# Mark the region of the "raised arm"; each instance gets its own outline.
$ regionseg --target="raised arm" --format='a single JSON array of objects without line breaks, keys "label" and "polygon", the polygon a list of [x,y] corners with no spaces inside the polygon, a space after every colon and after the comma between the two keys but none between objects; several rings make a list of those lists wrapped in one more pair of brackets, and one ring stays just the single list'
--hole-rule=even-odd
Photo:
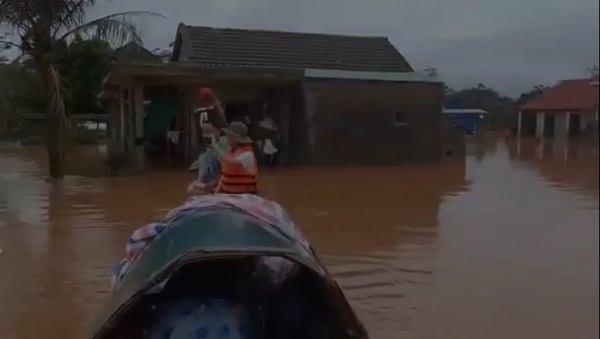
[{"label": "raised arm", "polygon": [[216,115],[216,119],[219,125],[225,128],[228,126],[227,119],[226,121],[224,110],[220,101],[217,97],[215,100],[214,104]]}]

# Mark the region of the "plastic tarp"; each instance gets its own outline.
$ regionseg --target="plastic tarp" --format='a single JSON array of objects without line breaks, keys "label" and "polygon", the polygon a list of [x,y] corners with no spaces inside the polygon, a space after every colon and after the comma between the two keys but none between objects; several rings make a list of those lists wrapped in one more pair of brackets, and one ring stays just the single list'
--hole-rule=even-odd
[{"label": "plastic tarp", "polygon": [[[171,221],[197,213],[208,213],[212,210],[229,210],[235,213],[243,213],[261,222],[269,231],[281,234],[297,242],[310,252],[310,246],[284,209],[278,203],[250,194],[231,195],[227,194],[211,194],[193,197],[189,201],[167,213],[162,220],[145,225],[135,230],[126,242],[126,257],[117,264],[112,273],[112,287],[118,286],[127,273],[130,264],[143,253],[144,249],[168,229]],[[272,283],[277,284],[286,278],[295,265],[286,259],[277,257],[262,257],[257,270],[268,270]]]}]

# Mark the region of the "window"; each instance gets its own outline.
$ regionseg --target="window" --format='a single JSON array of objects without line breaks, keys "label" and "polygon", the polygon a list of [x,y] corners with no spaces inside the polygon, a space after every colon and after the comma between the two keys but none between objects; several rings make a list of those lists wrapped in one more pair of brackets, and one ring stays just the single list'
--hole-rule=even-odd
[{"label": "window", "polygon": [[406,113],[401,111],[395,111],[394,120],[394,125],[397,126],[408,126],[408,122]]}]

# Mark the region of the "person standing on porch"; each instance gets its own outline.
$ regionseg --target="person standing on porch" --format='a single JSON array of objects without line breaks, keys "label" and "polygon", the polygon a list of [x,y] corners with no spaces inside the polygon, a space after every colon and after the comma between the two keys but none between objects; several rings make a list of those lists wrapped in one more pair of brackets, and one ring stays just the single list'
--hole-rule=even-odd
[{"label": "person standing on porch", "polygon": [[[197,141],[201,150],[197,160],[193,162],[189,168],[189,171],[199,171],[199,178],[202,179],[202,173],[210,172],[210,167],[208,171],[201,167],[202,159],[205,155],[211,144],[211,135],[215,134],[215,131],[219,131],[227,127],[227,122],[225,118],[223,109],[220,101],[211,88],[207,87],[201,87],[198,93],[198,106],[193,113],[193,120],[197,125],[200,131],[199,137]],[[216,166],[210,165],[211,161],[204,161],[204,163],[208,163],[211,168]]]},{"label": "person standing on porch", "polygon": [[216,193],[239,194],[258,194],[258,170],[257,161],[254,155],[252,141],[248,135],[248,128],[243,122],[232,122],[227,130],[225,130],[226,137],[230,147],[229,151],[224,151],[219,145],[214,137],[212,140],[212,148],[216,153],[221,163],[221,175],[215,191]]},{"label": "person standing on porch", "polygon": [[222,129],[227,127],[227,122],[224,116],[224,111],[220,101],[211,88],[207,87],[202,87],[198,93],[198,100],[199,106],[194,110],[194,114],[197,121],[198,126],[202,132],[202,139],[200,140],[204,146],[210,146],[210,137],[212,128]]},{"label": "person standing on porch", "polygon": [[275,162],[276,155],[278,151],[277,146],[276,148],[277,142],[278,130],[273,118],[269,114],[258,124],[263,133],[262,134],[264,139],[258,142],[261,150],[264,155],[268,157],[268,162],[270,166],[274,166]]}]

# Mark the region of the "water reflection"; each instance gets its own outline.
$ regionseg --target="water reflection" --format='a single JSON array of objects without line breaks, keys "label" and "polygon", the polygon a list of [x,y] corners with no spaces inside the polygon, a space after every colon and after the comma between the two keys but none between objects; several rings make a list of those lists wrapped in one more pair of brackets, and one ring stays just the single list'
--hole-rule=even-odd
[{"label": "water reflection", "polygon": [[[569,145],[566,159],[564,149],[523,139],[500,140],[490,136],[473,142],[467,160],[390,168],[290,169],[263,172],[261,188],[265,195],[284,204],[340,282],[374,338],[489,338],[584,338],[598,336],[598,157],[590,147]],[[0,331],[3,338],[39,338],[39,333],[47,333],[47,338],[83,338],[88,322],[108,291],[109,269],[123,254],[124,241],[132,229],[161,215],[184,199],[184,190],[193,174],[168,170],[155,171],[143,177],[99,178],[98,150],[81,148],[71,160],[71,172],[89,176],[69,176],[61,184],[44,181],[44,149],[27,147],[0,151],[0,268],[4,274],[0,282]]]},{"label": "water reflection", "polygon": [[585,141],[573,142],[569,143],[549,140],[540,140],[528,138],[515,138],[508,141],[510,158],[516,162],[535,169],[547,180],[560,187],[566,189],[582,190],[597,195],[599,191],[598,162],[598,145]]},{"label": "water reflection", "polygon": [[[425,166],[407,166],[403,168],[379,168],[291,170],[264,178],[263,186],[270,197],[285,205],[313,244],[317,248],[364,321],[371,324],[370,329],[373,335],[386,335],[408,330],[411,326],[411,319],[418,305],[406,295],[413,286],[432,284],[433,258],[437,248],[438,212],[444,200],[469,188],[465,177],[466,167],[465,160],[445,163],[439,167]],[[274,187],[285,187],[276,191]]]}]

